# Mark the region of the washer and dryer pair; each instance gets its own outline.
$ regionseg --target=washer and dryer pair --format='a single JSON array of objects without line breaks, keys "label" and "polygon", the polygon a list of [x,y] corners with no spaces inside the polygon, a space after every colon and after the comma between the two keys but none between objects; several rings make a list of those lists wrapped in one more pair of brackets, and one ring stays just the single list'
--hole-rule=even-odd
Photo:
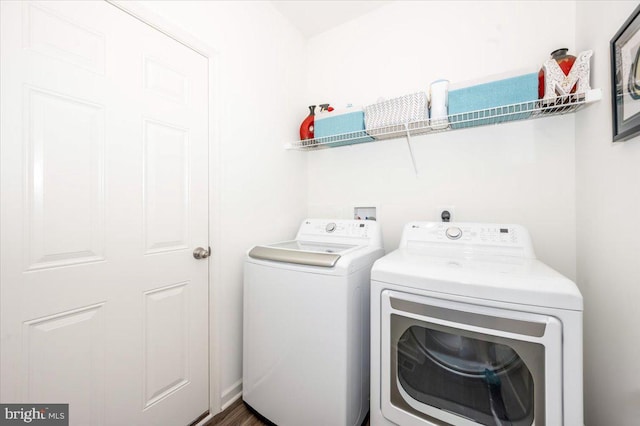
[{"label": "washer and dryer pair", "polygon": [[528,232],[522,226],[469,223],[412,222],[405,226],[399,248],[383,258],[378,223],[367,221],[336,221],[307,219],[294,241],[253,248],[245,264],[244,358],[243,399],[260,414],[278,425],[360,426],[367,412],[369,383],[369,334],[371,367],[371,425],[582,425],[582,298],[575,284],[536,259]]}]

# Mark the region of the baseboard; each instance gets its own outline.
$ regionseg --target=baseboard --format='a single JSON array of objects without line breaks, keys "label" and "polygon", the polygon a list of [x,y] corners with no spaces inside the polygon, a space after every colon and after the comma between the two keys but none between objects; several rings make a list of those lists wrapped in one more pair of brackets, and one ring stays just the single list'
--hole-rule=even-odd
[{"label": "baseboard", "polygon": [[221,411],[223,411],[231,405],[236,401],[242,397],[242,379],[240,379],[231,386],[224,391],[221,396]]},{"label": "baseboard", "polygon": [[205,426],[208,422],[212,420],[214,416],[213,415],[209,413],[208,415],[196,423],[195,426]]}]

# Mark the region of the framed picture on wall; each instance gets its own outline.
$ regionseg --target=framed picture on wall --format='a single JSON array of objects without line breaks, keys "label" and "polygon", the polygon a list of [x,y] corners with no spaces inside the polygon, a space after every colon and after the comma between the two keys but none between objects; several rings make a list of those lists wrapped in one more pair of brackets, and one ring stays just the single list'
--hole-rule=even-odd
[{"label": "framed picture on wall", "polygon": [[613,142],[626,140],[640,133],[640,9],[639,5],[618,31],[610,42],[611,50],[612,109],[613,115]]}]

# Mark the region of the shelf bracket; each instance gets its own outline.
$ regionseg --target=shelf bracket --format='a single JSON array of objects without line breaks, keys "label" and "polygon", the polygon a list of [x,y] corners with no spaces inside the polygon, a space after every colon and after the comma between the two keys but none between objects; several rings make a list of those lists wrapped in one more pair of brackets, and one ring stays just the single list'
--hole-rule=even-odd
[{"label": "shelf bracket", "polygon": [[418,175],[418,171],[411,143],[411,136],[409,130],[409,124],[405,122],[405,127],[407,144],[412,163],[416,177],[417,179]]}]

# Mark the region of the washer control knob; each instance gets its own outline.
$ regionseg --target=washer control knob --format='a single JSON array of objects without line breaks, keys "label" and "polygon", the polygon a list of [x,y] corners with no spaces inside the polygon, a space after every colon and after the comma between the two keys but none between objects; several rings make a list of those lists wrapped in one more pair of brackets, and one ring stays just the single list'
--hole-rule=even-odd
[{"label": "washer control knob", "polygon": [[454,240],[459,239],[462,235],[462,231],[460,228],[456,227],[448,227],[446,231],[446,236],[450,239]]},{"label": "washer control knob", "polygon": [[325,228],[326,232],[331,233],[335,231],[336,229],[336,223],[331,222],[333,223],[328,223]]}]

